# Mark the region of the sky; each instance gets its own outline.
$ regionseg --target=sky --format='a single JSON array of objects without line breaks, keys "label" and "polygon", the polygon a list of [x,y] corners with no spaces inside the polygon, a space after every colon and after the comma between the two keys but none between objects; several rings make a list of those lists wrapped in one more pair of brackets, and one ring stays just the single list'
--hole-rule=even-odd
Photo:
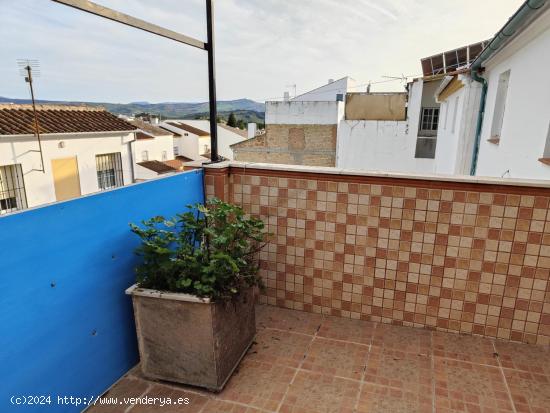
[{"label": "sky", "polygon": [[[285,91],[302,93],[326,83],[329,78],[336,79],[349,75],[360,85],[355,91],[364,91],[366,82],[386,80],[383,76],[417,76],[421,73],[420,58],[490,38],[498,31],[521,4],[520,0],[216,0],[215,7],[216,64],[218,100],[247,98],[259,101],[282,98]],[[97,17],[48,0],[0,0],[0,97],[29,98],[28,88],[20,74],[15,60],[25,58],[40,61],[40,77],[35,80],[36,97],[40,99],[124,103],[139,101],[158,102],[203,102],[208,100],[207,58],[206,52]],[[206,41],[205,0],[95,0],[100,4],[196,38]],[[401,80],[373,84],[371,91],[403,91]]]}]

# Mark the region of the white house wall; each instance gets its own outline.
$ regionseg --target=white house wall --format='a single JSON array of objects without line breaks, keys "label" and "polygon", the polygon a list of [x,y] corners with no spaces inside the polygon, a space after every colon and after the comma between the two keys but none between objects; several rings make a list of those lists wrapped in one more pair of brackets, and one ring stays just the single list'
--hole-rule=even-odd
[{"label": "white house wall", "polygon": [[335,101],[267,101],[266,105],[265,120],[266,124],[279,124],[324,125],[337,124],[343,112],[344,103]]},{"label": "white house wall", "polygon": [[437,137],[435,164],[435,172],[441,174],[468,175],[470,170],[477,118],[478,114],[481,88],[480,84],[472,80],[469,76],[461,75],[459,78],[464,86],[441,102],[439,123]]},{"label": "white house wall", "polygon": [[[99,191],[95,155],[120,152],[122,160],[124,185],[132,183],[133,172],[129,154],[129,142],[135,138],[133,133],[114,133],[110,134],[60,135],[42,135],[42,148],[44,160],[45,173],[40,171],[40,154],[34,151],[38,150],[38,144],[35,137],[8,137],[4,136],[0,138],[0,165],[22,164],[28,207],[31,207],[56,201],[51,162],[52,160],[72,157],[77,157],[81,194],[83,195]],[[60,147],[60,142],[64,142],[64,147]]]},{"label": "white house wall", "polygon": [[410,84],[407,115],[408,119],[404,121],[346,120],[342,119],[338,125],[337,156],[336,166],[341,168],[386,171],[390,172],[433,173],[435,168],[435,163],[433,159],[419,159],[415,158],[416,143],[423,85],[421,81],[416,81]]},{"label": "white house wall", "polygon": [[143,161],[142,155],[143,151],[148,151],[148,160],[153,160],[162,161],[162,153],[166,151],[166,160],[170,160],[174,159],[173,138],[170,136],[160,136],[153,139],[138,139],[134,144],[135,152],[134,159],[136,163]]},{"label": "white house wall", "polygon": [[[488,91],[480,145],[479,157],[476,175],[485,176],[519,178],[550,179],[550,167],[537,160],[542,157],[550,122],[550,77],[547,73],[550,62],[550,11],[533,23],[529,28],[498,54],[487,64],[484,76],[488,81]],[[497,87],[500,75],[510,69],[510,76],[499,145],[486,142],[490,137],[495,105]]]},{"label": "white house wall", "polygon": [[[229,160],[234,160],[233,150],[229,147],[235,143],[237,143],[246,140],[246,138],[238,134],[224,128],[218,125],[217,129],[218,139],[218,154]],[[205,145],[209,148],[211,147],[211,139],[209,135],[208,137],[197,137],[197,141],[185,146],[184,150],[189,150],[191,154],[191,146],[196,144],[196,153],[195,157],[186,155],[185,153],[180,153],[195,160],[199,159],[201,154],[203,154]],[[183,122],[189,125],[202,130],[206,132],[210,132],[210,125],[208,120],[182,120],[179,122]],[[187,139],[188,137],[182,137],[183,140]],[[193,135],[189,133],[189,136]]]},{"label": "white house wall", "polygon": [[352,91],[355,85],[355,81],[348,77],[344,77],[305,93],[298,96],[290,100],[295,102],[300,101],[335,101],[338,94],[345,96],[346,93]]}]

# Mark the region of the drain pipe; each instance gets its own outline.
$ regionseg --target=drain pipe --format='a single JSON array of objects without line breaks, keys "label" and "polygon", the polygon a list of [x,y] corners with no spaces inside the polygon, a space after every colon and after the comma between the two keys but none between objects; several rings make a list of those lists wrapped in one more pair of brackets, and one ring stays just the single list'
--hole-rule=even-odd
[{"label": "drain pipe", "polygon": [[475,176],[476,173],[479,150],[481,135],[483,121],[485,109],[486,98],[488,85],[486,79],[478,75],[477,70],[475,71],[472,69],[471,75],[474,80],[481,83],[482,85],[479,110],[478,112],[476,128],[474,145],[470,173],[471,176]]},{"label": "drain pipe", "polygon": [[506,45],[511,38],[517,34],[518,29],[525,25],[537,17],[542,8],[548,5],[546,0],[527,0],[522,5],[499,31],[473,62],[471,68],[471,75],[472,79],[482,84],[482,88],[480,102],[480,106],[478,114],[470,175],[474,176],[476,173],[481,135],[483,121],[485,109],[487,90],[487,80],[479,75],[483,69],[482,65],[486,61],[499,50]]}]

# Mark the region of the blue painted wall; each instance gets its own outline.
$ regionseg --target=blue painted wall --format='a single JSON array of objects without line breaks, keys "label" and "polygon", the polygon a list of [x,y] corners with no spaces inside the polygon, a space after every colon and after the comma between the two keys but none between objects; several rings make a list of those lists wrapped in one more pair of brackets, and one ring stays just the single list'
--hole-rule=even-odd
[{"label": "blue painted wall", "polygon": [[[184,210],[186,205],[204,201],[202,171],[191,171],[173,176],[19,213],[0,217],[0,412],[80,412],[84,406],[57,405],[57,395],[89,398],[100,394],[138,362],[138,356],[131,301],[123,291],[133,283],[136,258],[133,252],[139,240],[129,229],[129,224],[158,215],[172,216]],[[12,396],[52,395],[52,404],[43,406],[13,406],[8,399]]]}]

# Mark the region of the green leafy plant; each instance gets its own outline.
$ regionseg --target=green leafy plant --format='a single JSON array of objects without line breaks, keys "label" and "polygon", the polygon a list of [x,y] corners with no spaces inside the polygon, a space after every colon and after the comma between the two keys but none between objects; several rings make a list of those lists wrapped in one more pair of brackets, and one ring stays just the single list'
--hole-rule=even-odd
[{"label": "green leafy plant", "polygon": [[242,289],[254,286],[264,287],[259,272],[257,254],[264,245],[264,223],[255,217],[248,217],[240,207],[214,199],[209,201],[206,205],[198,204],[189,207],[189,211],[170,219],[158,216],[142,222],[142,226],[130,224],[131,230],[141,238],[142,242],[135,252],[144,259],[136,269],[137,283],[140,287],[175,292],[187,293],[216,300],[227,300],[239,294]]}]

